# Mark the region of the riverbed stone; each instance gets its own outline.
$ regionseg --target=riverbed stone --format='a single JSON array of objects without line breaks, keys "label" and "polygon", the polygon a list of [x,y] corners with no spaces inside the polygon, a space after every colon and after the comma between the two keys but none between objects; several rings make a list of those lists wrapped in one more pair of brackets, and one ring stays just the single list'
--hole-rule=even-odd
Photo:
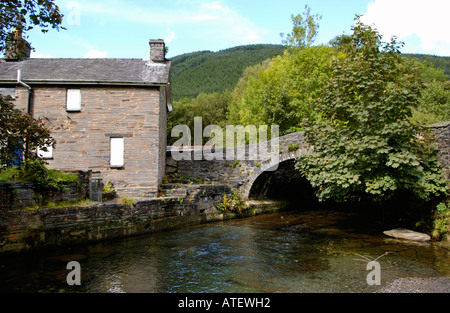
[{"label": "riverbed stone", "polygon": [[407,229],[402,228],[399,228],[390,230],[382,232],[387,236],[399,239],[403,239],[417,241],[430,241],[431,239],[432,238],[428,235],[423,233],[417,232]]}]

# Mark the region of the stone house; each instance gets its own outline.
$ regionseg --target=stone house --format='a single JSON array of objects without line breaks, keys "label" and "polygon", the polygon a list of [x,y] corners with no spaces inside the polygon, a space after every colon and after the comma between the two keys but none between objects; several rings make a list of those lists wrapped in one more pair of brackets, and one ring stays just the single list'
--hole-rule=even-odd
[{"label": "stone house", "polygon": [[12,58],[5,52],[5,58],[0,60],[0,93],[13,96],[16,107],[45,120],[56,142],[55,149],[37,152],[48,162],[49,167],[61,170],[90,171],[102,178],[104,182],[111,181],[119,195],[136,196],[152,196],[156,195],[165,171],[167,115],[171,110],[171,94],[170,61],[165,58],[165,46],[163,40],[150,40],[150,60],[134,59],[72,59],[68,58],[36,59],[26,58],[22,61]]}]

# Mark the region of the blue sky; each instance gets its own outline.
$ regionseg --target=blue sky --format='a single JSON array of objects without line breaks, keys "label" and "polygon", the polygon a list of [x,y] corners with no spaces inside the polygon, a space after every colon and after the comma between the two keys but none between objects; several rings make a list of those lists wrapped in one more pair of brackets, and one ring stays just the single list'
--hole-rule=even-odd
[{"label": "blue sky", "polygon": [[64,57],[73,58],[96,57],[149,59],[149,39],[164,39],[169,49],[168,57],[201,50],[216,51],[240,45],[266,43],[281,44],[280,33],[289,33],[292,28],[291,15],[302,13],[306,4],[311,8],[312,13],[322,15],[317,43],[326,43],[337,35],[350,32],[356,14],[363,14],[364,22],[374,25],[385,37],[386,42],[393,34],[406,44],[402,52],[421,53],[450,56],[450,39],[447,20],[450,9],[450,0],[444,0],[301,0],[163,0],[55,0],[65,17],[63,23],[67,30],[56,31],[52,30],[45,34],[37,30],[28,33],[29,39],[36,50],[31,57]]}]

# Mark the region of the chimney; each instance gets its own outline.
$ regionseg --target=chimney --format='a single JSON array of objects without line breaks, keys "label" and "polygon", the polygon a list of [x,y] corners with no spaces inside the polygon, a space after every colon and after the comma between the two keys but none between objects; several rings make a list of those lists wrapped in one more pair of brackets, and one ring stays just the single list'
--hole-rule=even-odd
[{"label": "chimney", "polygon": [[5,48],[4,59],[7,61],[20,61],[25,59],[29,59],[31,55],[31,46],[26,40],[22,38],[22,31],[16,28],[14,34],[10,33],[6,40],[6,44]]},{"label": "chimney", "polygon": [[153,39],[151,40],[150,41],[150,60],[155,63],[161,63],[165,62],[165,45],[164,40],[160,39]]}]

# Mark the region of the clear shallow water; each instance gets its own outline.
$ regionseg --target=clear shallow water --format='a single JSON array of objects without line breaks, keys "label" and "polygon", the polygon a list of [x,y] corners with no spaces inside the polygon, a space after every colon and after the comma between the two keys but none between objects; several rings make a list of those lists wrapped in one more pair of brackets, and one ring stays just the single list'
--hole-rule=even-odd
[{"label": "clear shallow water", "polygon": [[[91,293],[124,292],[128,293],[143,292],[151,293],[192,292],[227,293],[231,292],[246,293],[354,292],[375,292],[381,287],[368,285],[366,279],[370,271],[366,270],[367,261],[362,261],[360,255],[373,259],[387,252],[392,252],[380,259],[382,287],[398,279],[408,277],[450,277],[450,250],[435,244],[407,242],[391,239],[351,215],[334,212],[284,212],[237,220],[210,224],[182,230],[153,234],[148,236],[44,252],[0,257],[0,292],[87,292]],[[81,286],[68,286],[66,282],[67,271],[66,266],[69,261],[78,261],[81,266]]]}]

